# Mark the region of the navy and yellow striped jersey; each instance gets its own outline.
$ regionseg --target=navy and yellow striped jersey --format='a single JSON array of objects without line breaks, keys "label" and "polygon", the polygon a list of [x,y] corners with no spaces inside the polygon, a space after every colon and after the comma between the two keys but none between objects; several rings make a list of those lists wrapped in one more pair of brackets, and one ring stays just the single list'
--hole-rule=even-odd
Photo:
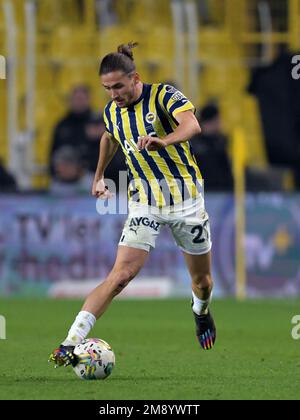
[{"label": "navy and yellow striped jersey", "polygon": [[154,206],[159,207],[177,204],[188,198],[198,196],[201,189],[201,175],[188,141],[168,146],[158,151],[138,150],[137,143],[140,136],[152,135],[163,139],[166,135],[174,131],[178,124],[176,120],[176,114],[180,112],[190,110],[194,111],[194,106],[184,95],[172,86],[163,84],[144,84],[142,93],[139,99],[128,107],[120,108],[112,101],[107,104],[104,110],[104,120],[108,134],[120,144],[125,155],[128,170],[129,184],[128,194],[130,199]]}]

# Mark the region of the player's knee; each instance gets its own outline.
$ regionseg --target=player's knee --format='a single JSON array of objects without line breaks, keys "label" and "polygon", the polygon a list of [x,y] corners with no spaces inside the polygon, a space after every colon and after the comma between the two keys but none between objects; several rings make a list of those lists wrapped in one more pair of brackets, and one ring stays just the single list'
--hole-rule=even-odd
[{"label": "player's knee", "polygon": [[198,273],[193,275],[192,280],[195,287],[200,290],[213,288],[212,287],[213,285],[211,274],[207,273]]}]

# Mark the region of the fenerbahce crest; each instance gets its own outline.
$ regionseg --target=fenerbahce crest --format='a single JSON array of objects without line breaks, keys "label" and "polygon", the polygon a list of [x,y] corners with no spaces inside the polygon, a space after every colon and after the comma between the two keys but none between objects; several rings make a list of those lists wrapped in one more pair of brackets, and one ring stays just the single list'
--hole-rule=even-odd
[{"label": "fenerbahce crest", "polygon": [[155,120],[156,119],[156,115],[152,112],[148,112],[146,115],[145,119],[147,123],[152,124]]}]

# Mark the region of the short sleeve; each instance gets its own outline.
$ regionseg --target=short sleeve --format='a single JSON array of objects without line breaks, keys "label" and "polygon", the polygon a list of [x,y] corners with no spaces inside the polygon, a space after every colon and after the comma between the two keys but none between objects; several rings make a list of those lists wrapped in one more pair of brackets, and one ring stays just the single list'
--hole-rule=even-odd
[{"label": "short sleeve", "polygon": [[113,136],[113,130],[111,122],[109,116],[108,107],[106,106],[103,113],[103,117],[105,126],[105,129],[110,138],[114,137]]},{"label": "short sleeve", "polygon": [[175,118],[177,113],[190,110],[195,112],[195,108],[191,101],[181,92],[174,87],[170,85],[163,85],[159,95],[159,101],[166,111],[170,115]]}]

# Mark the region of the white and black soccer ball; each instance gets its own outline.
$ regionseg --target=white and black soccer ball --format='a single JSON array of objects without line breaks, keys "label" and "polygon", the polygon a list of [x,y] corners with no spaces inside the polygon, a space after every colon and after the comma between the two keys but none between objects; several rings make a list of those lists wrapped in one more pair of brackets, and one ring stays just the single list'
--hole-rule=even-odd
[{"label": "white and black soccer ball", "polygon": [[75,372],[78,377],[85,380],[104,379],[110,375],[114,367],[115,363],[115,356],[113,351],[109,344],[103,340],[96,338],[91,338],[83,340],[83,342],[75,346],[74,353],[78,358],[79,360],[78,364],[73,368]]}]

